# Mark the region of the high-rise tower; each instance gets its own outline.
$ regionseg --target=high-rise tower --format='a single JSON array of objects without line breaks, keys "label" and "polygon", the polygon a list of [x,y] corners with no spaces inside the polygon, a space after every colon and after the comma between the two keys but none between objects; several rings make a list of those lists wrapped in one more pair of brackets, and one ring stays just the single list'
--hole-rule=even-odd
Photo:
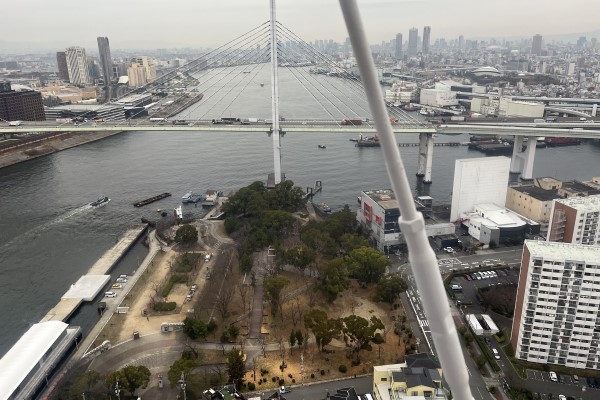
[{"label": "high-rise tower", "polygon": [[429,53],[430,39],[431,27],[429,26],[425,26],[423,32],[423,33],[422,54],[427,54]]},{"label": "high-rise tower", "polygon": [[408,56],[412,56],[417,54],[418,38],[418,30],[417,28],[413,28],[409,30],[408,51]]},{"label": "high-rise tower", "polygon": [[541,55],[542,51],[542,36],[539,34],[537,34],[533,36],[532,43],[531,54],[537,55]]},{"label": "high-rise tower", "polygon": [[66,54],[65,52],[58,52],[56,53],[58,68],[58,74],[60,78],[64,81],[69,81],[69,75],[67,63]]},{"label": "high-rise tower", "polygon": [[111,81],[112,73],[112,60],[110,50],[109,41],[108,37],[97,37],[100,61],[102,71],[102,75],[104,79],[104,86],[109,86]]},{"label": "high-rise tower", "polygon": [[91,83],[87,65],[87,60],[84,48],[74,46],[66,49],[66,56],[69,79],[70,83],[74,85],[85,85]]},{"label": "high-rise tower", "polygon": [[401,33],[397,33],[396,37],[395,46],[395,57],[396,59],[400,59],[402,56],[402,45],[403,37]]}]

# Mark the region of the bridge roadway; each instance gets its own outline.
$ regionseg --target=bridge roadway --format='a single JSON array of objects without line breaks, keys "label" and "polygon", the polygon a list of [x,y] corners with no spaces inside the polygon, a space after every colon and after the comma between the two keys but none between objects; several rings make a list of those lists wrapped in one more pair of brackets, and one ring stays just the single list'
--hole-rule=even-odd
[{"label": "bridge roadway", "polygon": [[[434,125],[414,120],[415,122],[401,122],[392,124],[393,131],[397,133],[435,133],[453,135],[464,133],[482,135],[541,136],[548,137],[569,137],[595,139],[600,139],[600,122],[535,123],[517,122],[496,122],[490,123],[486,122]],[[52,121],[24,121],[18,126],[12,126],[4,125],[0,126],[0,134],[39,132],[79,132],[102,131],[185,131],[248,132],[269,132],[271,125],[267,123],[257,124],[214,124],[209,120],[194,121],[186,119],[186,124],[182,125],[169,122],[161,123],[145,120],[141,120],[131,124],[126,122],[101,123],[87,122],[76,125],[72,124],[58,124]],[[281,129],[285,132],[302,132],[361,133],[376,133],[375,125],[368,122],[358,126],[340,125],[339,121],[327,120],[315,120],[309,121],[291,120],[281,122]]]}]

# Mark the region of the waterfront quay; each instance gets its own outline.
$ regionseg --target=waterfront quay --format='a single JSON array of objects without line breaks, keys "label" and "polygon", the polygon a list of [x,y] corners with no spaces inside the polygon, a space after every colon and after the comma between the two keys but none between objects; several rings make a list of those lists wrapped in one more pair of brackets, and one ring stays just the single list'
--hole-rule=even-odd
[{"label": "waterfront quay", "polygon": [[123,236],[111,249],[107,250],[101,258],[88,270],[87,274],[82,276],[61,298],[58,304],[51,309],[42,319],[41,322],[54,320],[65,322],[75,312],[82,302],[87,301],[92,301],[111,279],[108,274],[113,267],[128,251],[131,247],[149,227],[145,225],[128,230]]}]

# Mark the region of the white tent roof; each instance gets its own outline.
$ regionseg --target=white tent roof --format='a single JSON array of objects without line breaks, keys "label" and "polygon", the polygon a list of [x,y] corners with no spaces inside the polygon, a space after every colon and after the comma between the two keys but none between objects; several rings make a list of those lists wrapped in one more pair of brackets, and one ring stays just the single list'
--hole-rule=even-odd
[{"label": "white tent roof", "polygon": [[54,344],[67,328],[69,324],[59,321],[48,321],[35,324],[28,330],[6,354],[0,361],[0,400],[8,399],[15,389],[20,386],[22,382],[34,368],[39,361]]}]

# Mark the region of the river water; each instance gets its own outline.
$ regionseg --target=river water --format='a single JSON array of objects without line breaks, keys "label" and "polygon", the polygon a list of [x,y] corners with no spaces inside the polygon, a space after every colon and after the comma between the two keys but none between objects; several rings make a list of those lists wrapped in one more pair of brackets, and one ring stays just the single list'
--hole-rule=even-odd
[{"label": "river water", "polygon": [[[264,181],[273,168],[272,141],[265,133],[168,132],[128,132],[0,170],[0,322],[0,357],[4,354],[33,323],[37,323],[68,289],[127,229],[139,224],[141,217],[158,218],[157,208],[171,209],[180,204],[180,197],[189,190],[203,192],[208,189],[222,190],[226,193],[257,180]],[[315,180],[323,181],[323,192],[315,198],[336,209],[348,204],[353,208],[360,190],[390,187],[379,148],[357,148],[349,140],[354,134],[330,133],[289,133],[282,138],[282,168],[287,177],[303,188],[314,185]],[[600,175],[600,148],[587,143],[574,147],[538,149],[533,176],[552,176],[557,178],[586,180]],[[415,175],[418,147],[402,147],[401,152],[415,195],[428,194],[434,198],[434,204],[450,204],[455,159],[481,157],[480,153],[460,147],[436,147],[434,151],[432,185],[423,185]],[[260,94],[238,95],[229,109],[213,115],[227,116],[226,112],[243,117],[268,117],[268,112],[256,107],[258,97],[268,105],[269,86],[265,70],[252,82],[263,81],[266,86],[252,85]],[[306,97],[295,98],[282,89],[282,114],[294,118],[323,118],[319,106]],[[145,255],[146,249],[138,243],[115,270],[116,274],[131,272]],[[97,318],[94,303],[75,314],[73,322],[89,327]],[[134,201],[169,191],[174,196],[140,209],[132,207]],[[103,193],[113,200],[103,207],[93,208],[85,205]],[[208,95],[207,102],[186,114],[193,117],[205,115],[212,99]],[[397,134],[398,142],[418,143],[418,134]],[[436,141],[468,141],[467,135],[439,136]],[[283,83],[294,84],[293,75],[280,73]],[[325,145],[327,149],[319,149],[316,145]],[[198,211],[188,206],[188,212]]]}]

